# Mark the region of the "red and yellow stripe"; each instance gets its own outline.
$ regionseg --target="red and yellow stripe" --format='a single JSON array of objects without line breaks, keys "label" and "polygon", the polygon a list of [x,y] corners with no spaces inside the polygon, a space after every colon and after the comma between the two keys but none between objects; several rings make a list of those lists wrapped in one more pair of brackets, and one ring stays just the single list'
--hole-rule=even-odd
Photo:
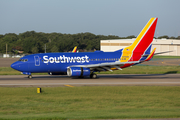
[{"label": "red and yellow stripe", "polygon": [[72,52],[73,52],[73,53],[77,51],[77,46],[75,46]]},{"label": "red and yellow stripe", "polygon": [[153,56],[155,52],[156,48],[154,48],[150,55],[147,57],[145,61],[149,61]]},{"label": "red and yellow stripe", "polygon": [[141,57],[143,54],[147,49],[151,43],[152,43],[155,31],[157,20],[159,18],[151,18],[149,21],[140,33],[132,45],[127,47],[123,49],[122,54],[120,61],[120,62],[137,61],[141,59]]}]

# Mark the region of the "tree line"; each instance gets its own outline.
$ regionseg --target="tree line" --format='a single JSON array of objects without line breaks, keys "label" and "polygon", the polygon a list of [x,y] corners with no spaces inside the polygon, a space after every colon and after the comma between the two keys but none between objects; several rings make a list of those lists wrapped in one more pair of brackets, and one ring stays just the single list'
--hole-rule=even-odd
[{"label": "tree line", "polygon": [[[107,35],[109,36],[101,35],[96,35],[88,32],[84,33],[71,34],[53,33],[46,33],[31,31],[26,31],[28,32],[21,33],[18,35],[14,33],[9,33],[4,35],[0,35],[0,53],[5,53],[6,51],[6,43],[8,46],[8,53],[13,53],[17,54],[19,50],[20,51],[24,51],[24,53],[32,54],[33,53],[44,53],[46,48],[46,52],[67,52],[72,51],[72,50],[76,45],[78,48],[78,49],[80,52],[89,51],[99,50],[100,48],[100,40],[117,39],[128,39],[135,38],[135,36],[133,35],[125,37],[121,37],[113,35]],[[168,38],[176,39],[180,39],[180,36],[176,37],[178,38],[165,36],[161,36],[157,38],[165,38],[170,39]]]}]

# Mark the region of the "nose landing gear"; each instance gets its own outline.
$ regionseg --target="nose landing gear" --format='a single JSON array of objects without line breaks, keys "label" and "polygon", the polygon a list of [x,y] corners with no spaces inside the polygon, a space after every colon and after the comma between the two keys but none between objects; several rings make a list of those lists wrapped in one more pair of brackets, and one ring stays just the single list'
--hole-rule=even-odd
[{"label": "nose landing gear", "polygon": [[28,78],[31,79],[32,79],[32,76],[30,72],[23,72],[20,74],[28,75]]}]

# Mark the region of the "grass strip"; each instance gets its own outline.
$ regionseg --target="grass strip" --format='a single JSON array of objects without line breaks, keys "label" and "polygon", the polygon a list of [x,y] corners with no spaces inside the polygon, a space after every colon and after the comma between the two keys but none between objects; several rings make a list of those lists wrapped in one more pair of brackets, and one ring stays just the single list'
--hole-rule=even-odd
[{"label": "grass strip", "polygon": [[[0,75],[22,75],[20,71],[15,70],[10,67],[0,67]],[[48,75],[48,73],[33,73],[33,75]]]},{"label": "grass strip", "polygon": [[96,86],[92,87],[86,86],[81,87],[48,87],[42,88],[42,93],[37,95],[35,87],[21,88],[0,87],[0,119],[32,119],[36,120],[47,119],[102,119],[109,119],[132,118],[176,118],[180,117],[180,86]]}]

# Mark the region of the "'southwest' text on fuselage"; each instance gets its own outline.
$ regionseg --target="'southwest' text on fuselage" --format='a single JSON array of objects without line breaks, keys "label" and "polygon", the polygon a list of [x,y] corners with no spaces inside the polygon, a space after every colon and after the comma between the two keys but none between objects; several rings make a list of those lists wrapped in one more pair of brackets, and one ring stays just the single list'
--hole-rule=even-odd
[{"label": "'southwest' text on fuselage", "polygon": [[63,56],[55,57],[43,56],[43,62],[46,63],[73,63],[77,62],[78,63],[82,63],[87,62],[88,63],[89,62],[88,58],[89,58],[87,55],[79,57],[80,56],[74,57],[66,57],[64,54]]}]

